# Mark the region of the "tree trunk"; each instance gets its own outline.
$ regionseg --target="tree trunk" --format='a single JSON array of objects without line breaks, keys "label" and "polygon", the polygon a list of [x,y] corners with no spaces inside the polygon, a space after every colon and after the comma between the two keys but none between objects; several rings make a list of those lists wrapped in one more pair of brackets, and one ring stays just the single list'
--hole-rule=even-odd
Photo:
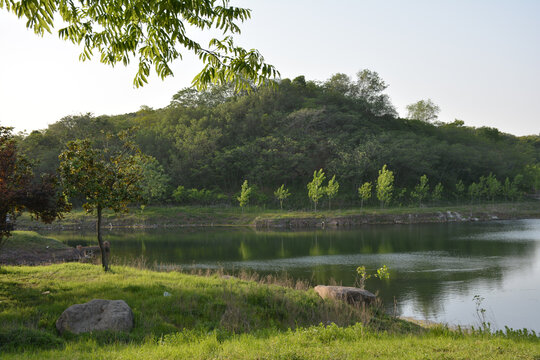
[{"label": "tree trunk", "polygon": [[109,270],[108,259],[110,250],[108,246],[105,246],[103,241],[102,238],[101,230],[102,214],[102,210],[101,206],[98,205],[97,210],[97,231],[98,243],[100,248],[102,263],[105,272]]}]

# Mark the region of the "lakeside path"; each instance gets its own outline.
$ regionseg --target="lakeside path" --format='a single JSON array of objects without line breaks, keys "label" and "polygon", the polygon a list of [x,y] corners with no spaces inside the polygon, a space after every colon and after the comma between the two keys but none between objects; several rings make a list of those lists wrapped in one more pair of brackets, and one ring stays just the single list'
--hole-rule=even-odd
[{"label": "lakeside path", "polygon": [[[103,213],[103,228],[152,228],[202,226],[251,226],[260,229],[280,228],[285,229],[349,227],[370,224],[409,224],[501,220],[533,218],[540,218],[540,201],[528,201],[517,203],[507,203],[485,204],[470,206],[404,207],[382,209],[376,208],[312,211],[303,211],[271,210],[254,207],[249,208],[242,212],[238,207],[212,206],[205,207],[185,206],[149,206],[143,211],[136,208],[125,214]],[[23,230],[72,230],[95,229],[97,218],[79,209],[67,214],[64,219],[50,224],[43,224],[33,220],[26,214],[17,219],[17,228]]]}]

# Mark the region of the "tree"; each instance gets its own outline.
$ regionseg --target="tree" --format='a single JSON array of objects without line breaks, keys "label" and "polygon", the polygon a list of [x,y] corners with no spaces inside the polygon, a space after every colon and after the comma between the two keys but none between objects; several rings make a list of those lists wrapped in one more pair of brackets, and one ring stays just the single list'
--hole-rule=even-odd
[{"label": "tree", "polygon": [[148,156],[143,158],[144,162],[142,164],[143,173],[141,186],[142,190],[142,197],[145,202],[149,203],[153,201],[161,201],[170,190],[168,185],[171,179],[164,172],[163,168],[155,158]]},{"label": "tree", "polygon": [[335,179],[335,174],[328,182],[328,183],[325,189],[326,191],[326,195],[328,196],[329,204],[329,210],[331,207],[331,200],[337,195],[339,188],[339,184]]},{"label": "tree", "polygon": [[442,183],[439,182],[435,187],[432,193],[432,200],[436,202],[441,200],[442,199],[442,195],[444,188],[442,184]]},{"label": "tree", "polygon": [[29,211],[36,219],[49,223],[57,218],[61,218],[63,212],[69,211],[69,206],[59,187],[56,177],[44,173],[39,180],[35,180],[29,162],[18,154],[15,138],[12,133],[12,128],[0,126],[0,248],[10,235],[17,214],[25,210]]},{"label": "tree", "polygon": [[363,208],[363,203],[371,198],[372,192],[372,186],[371,182],[365,182],[362,186],[358,188],[358,192],[361,200],[361,208]]},{"label": "tree", "polygon": [[426,199],[428,194],[429,189],[428,180],[427,176],[425,174],[420,177],[420,182],[416,185],[414,189],[411,193],[411,197],[417,199],[420,206],[422,205],[422,200]]},{"label": "tree", "polygon": [[240,207],[242,208],[242,213],[244,209],[244,208],[249,202],[249,197],[252,190],[252,188],[248,186],[248,181],[246,180],[245,179],[241,187],[241,189],[240,196],[236,197],[239,202]]},{"label": "tree", "polygon": [[500,183],[492,173],[490,173],[486,179],[485,181],[486,191],[487,196],[491,199],[492,203],[494,202],[496,196],[500,193],[501,189],[501,185]]},{"label": "tree", "polygon": [[455,196],[457,201],[459,202],[460,199],[464,197],[463,196],[465,192],[465,186],[462,180],[459,180],[457,184],[456,182],[455,188],[455,192],[454,194]]},{"label": "tree", "polygon": [[308,197],[313,201],[315,212],[317,209],[317,204],[320,199],[325,193],[325,189],[322,185],[325,179],[325,175],[322,169],[318,170],[319,171],[314,171],[313,178],[311,182],[307,184],[308,193]]},{"label": "tree", "polygon": [[437,120],[440,109],[430,98],[426,100],[421,100],[415,103],[406,106],[408,113],[407,119],[418,120],[425,122],[429,122],[435,120]]},{"label": "tree", "polygon": [[374,114],[380,116],[387,115],[397,116],[397,112],[391,103],[388,95],[382,93],[388,86],[377,72],[366,69],[359,71],[356,75],[357,79],[355,89],[355,95],[360,98],[364,99],[367,103],[371,105],[371,109]]},{"label": "tree", "polygon": [[377,193],[377,197],[381,204],[381,208],[385,205],[389,204],[392,198],[394,177],[393,172],[387,169],[386,163],[379,172],[379,175],[377,181],[377,185],[376,189]]},{"label": "tree", "polygon": [[478,183],[473,182],[473,183],[470,184],[468,188],[468,193],[470,197],[471,203],[472,204],[473,204],[475,199],[479,197],[481,193],[481,185]]},{"label": "tree", "polygon": [[146,161],[146,156],[141,154],[139,148],[129,141],[127,132],[122,132],[115,136],[109,136],[112,143],[116,142],[116,146],[111,145],[103,148],[97,148],[92,145],[89,140],[78,140],[69,142],[64,150],[60,155],[60,165],[59,170],[66,194],[71,197],[80,195],[86,200],[82,207],[88,212],[97,214],[97,239],[101,251],[102,265],[105,271],[109,271],[108,256],[109,249],[103,243],[101,229],[103,209],[110,209],[116,212],[127,212],[129,203],[143,200],[143,188],[144,170],[143,165]]},{"label": "tree", "polygon": [[[0,7],[14,13],[18,18],[27,18],[26,26],[42,37],[45,32],[51,33],[54,26],[54,19],[59,20],[67,26],[58,30],[59,37],[80,46],[82,50],[80,60],[84,61],[90,59],[97,51],[101,62],[113,66],[120,62],[126,65],[134,58],[138,61],[138,69],[133,83],[138,87],[146,83],[153,64],[156,73],[162,78],[173,75],[170,65],[175,59],[182,58],[183,53],[189,52],[197,56],[204,63],[204,68],[193,80],[193,85],[203,88],[210,83],[234,82],[237,89],[249,88],[251,82],[259,85],[280,74],[273,66],[265,63],[262,55],[255,49],[247,50],[234,44],[234,35],[240,33],[239,24],[250,18],[252,12],[248,9],[230,6],[228,0],[219,1],[213,0],[189,2],[156,0],[152,1],[118,0],[99,1],[25,0],[0,0]],[[188,35],[187,26],[209,32],[218,31],[223,34],[223,38],[212,38],[206,47]]]},{"label": "tree", "polygon": [[280,205],[280,209],[283,210],[283,201],[285,200],[291,195],[288,189],[286,189],[284,184],[282,184],[274,193],[275,198],[279,201]]}]

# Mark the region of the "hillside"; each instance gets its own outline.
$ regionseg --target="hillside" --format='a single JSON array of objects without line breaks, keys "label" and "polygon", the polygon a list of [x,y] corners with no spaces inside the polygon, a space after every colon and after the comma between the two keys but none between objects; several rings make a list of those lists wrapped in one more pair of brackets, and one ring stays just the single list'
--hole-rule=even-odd
[{"label": "hillside", "polygon": [[386,95],[376,91],[363,94],[354,81],[336,74],[324,83],[307,81],[302,77],[282,80],[277,88],[262,88],[248,94],[234,94],[228,87],[215,87],[201,93],[189,88],[176,93],[168,107],[154,110],[144,106],[136,113],[113,116],[94,116],[90,114],[67,117],[41,131],[35,131],[22,139],[20,145],[22,152],[37,164],[36,173],[53,172],[58,164],[58,155],[68,141],[89,136],[98,147],[107,142],[105,133],[136,126],[134,138],[143,152],[157,159],[151,169],[159,175],[153,177],[154,202],[172,201],[172,191],[179,186],[208,191],[184,196],[199,204],[229,203],[245,178],[257,187],[252,196],[252,203],[273,204],[273,191],[283,183],[293,190],[290,202],[299,208],[308,204],[305,187],[315,170],[322,168],[330,177],[335,174],[341,185],[339,200],[341,204],[353,203],[358,197],[356,189],[364,182],[376,180],[379,169],[385,164],[393,171],[395,178],[395,198],[397,202],[410,202],[410,191],[425,173],[432,188],[439,182],[444,186],[444,199],[454,199],[456,185],[460,180],[467,186],[492,173],[502,184],[507,178],[526,193],[532,191],[537,181],[527,170],[540,161],[540,136],[517,137],[491,128],[474,128],[465,126],[463,121],[457,120],[452,123],[434,123],[399,118]]}]

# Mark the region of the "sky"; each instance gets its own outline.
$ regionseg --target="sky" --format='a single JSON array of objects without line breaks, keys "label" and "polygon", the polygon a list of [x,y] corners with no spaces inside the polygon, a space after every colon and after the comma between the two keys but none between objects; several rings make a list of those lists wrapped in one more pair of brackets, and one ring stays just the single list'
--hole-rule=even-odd
[{"label": "sky", "polygon": [[[490,126],[515,135],[540,134],[540,1],[455,0],[440,1],[436,0],[337,0],[332,2],[315,0],[230,0],[233,5],[252,9],[252,18],[242,25],[242,33],[236,41],[245,48],[257,48],[281,73],[282,78],[293,78],[302,74],[309,80],[325,81],[334,73],[344,73],[352,77],[361,69],[376,70],[389,86],[386,92],[402,117],[407,116],[406,105],[429,98],[441,108],[439,120],[447,123],[459,118],[469,126]],[[110,67],[96,60],[82,62],[78,60],[80,50],[73,44],[59,40],[55,33],[39,37],[25,27],[25,23],[4,9],[0,9],[0,125],[15,127],[16,132],[42,129],[68,115],[87,113],[112,115],[138,111],[143,105],[155,108],[165,107],[176,92],[190,85],[192,79],[202,68],[202,63],[192,56],[174,62],[172,66],[175,76],[163,80],[154,75],[143,88],[134,88],[132,81],[136,71],[135,65]]]}]

